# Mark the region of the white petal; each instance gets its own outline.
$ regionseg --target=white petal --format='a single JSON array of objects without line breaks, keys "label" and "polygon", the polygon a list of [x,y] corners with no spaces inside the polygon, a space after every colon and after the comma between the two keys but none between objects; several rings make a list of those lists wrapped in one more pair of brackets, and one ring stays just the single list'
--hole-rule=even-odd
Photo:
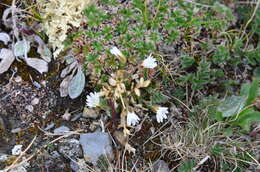
[{"label": "white petal", "polygon": [[123,56],[122,52],[116,47],[112,47],[114,48],[110,49],[110,53],[116,56]]},{"label": "white petal", "polygon": [[150,55],[149,56],[149,57],[144,60],[142,64],[142,65],[144,68],[148,68],[152,69],[156,67],[157,65],[156,59],[154,58]]},{"label": "white petal", "polygon": [[166,115],[168,112],[168,108],[166,107],[159,107],[156,113],[156,118],[158,123],[164,122],[162,121],[165,119],[167,119],[167,115]]},{"label": "white petal", "polygon": [[127,125],[129,126],[133,126],[137,124],[139,122],[140,118],[133,112],[128,112],[127,117]]},{"label": "white petal", "polygon": [[97,107],[99,105],[100,101],[100,93],[99,93],[93,92],[95,93],[89,93],[91,94],[87,96],[87,103],[86,103],[88,107],[93,108],[93,107]]}]

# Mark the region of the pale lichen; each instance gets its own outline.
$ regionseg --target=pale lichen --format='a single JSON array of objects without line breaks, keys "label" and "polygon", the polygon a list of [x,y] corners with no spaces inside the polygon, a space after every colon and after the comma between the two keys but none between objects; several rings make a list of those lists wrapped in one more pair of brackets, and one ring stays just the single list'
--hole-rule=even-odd
[{"label": "pale lichen", "polygon": [[82,14],[82,10],[89,4],[91,0],[40,0],[39,3],[39,8],[41,15],[43,19],[43,26],[47,35],[49,38],[49,42],[52,46],[54,51],[54,57],[57,57],[64,48],[63,44],[66,38],[67,38],[68,30],[72,27],[79,27],[81,23],[83,18]]}]

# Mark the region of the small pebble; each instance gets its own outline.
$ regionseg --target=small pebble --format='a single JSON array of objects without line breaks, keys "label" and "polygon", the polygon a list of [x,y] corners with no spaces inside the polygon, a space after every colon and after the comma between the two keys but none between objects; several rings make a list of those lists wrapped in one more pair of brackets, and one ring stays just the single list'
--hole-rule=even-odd
[{"label": "small pebble", "polygon": [[19,128],[12,129],[11,132],[12,133],[18,133],[22,130],[19,126]]},{"label": "small pebble", "polygon": [[35,98],[31,101],[31,105],[35,105],[39,104],[39,98]]},{"label": "small pebble", "polygon": [[70,129],[69,128],[65,126],[61,126],[61,127],[54,129],[54,134],[63,134],[70,131]]},{"label": "small pebble", "polygon": [[22,77],[20,76],[18,76],[14,78],[15,82],[19,83],[20,82],[22,81]]},{"label": "small pebble", "polygon": [[37,88],[41,88],[41,84],[36,81],[32,81],[34,82],[32,84]]},{"label": "small pebble", "polygon": [[34,108],[32,105],[26,105],[25,108],[27,110],[30,112],[33,112]]}]

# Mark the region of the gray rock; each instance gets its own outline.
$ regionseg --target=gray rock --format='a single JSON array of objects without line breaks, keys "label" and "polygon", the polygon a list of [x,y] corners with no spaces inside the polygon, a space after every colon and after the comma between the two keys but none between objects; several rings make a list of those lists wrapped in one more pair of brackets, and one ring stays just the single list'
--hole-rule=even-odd
[{"label": "gray rock", "polygon": [[70,131],[70,129],[69,128],[65,126],[60,126],[62,127],[59,127],[55,129],[54,130],[54,134],[63,134]]},{"label": "gray rock", "polygon": [[153,168],[152,172],[170,172],[169,168],[166,162],[162,160],[157,161],[153,166]]},{"label": "gray rock", "polygon": [[91,163],[96,164],[99,159],[99,158],[104,157],[109,160],[113,160],[114,158],[113,150],[112,149],[112,145],[109,134],[108,133],[100,132],[94,132],[96,133],[91,133],[81,134],[80,137],[80,143],[82,146],[84,154],[84,157],[86,161]]},{"label": "gray rock", "polygon": [[80,142],[78,140],[74,139],[67,139],[62,141],[61,141],[58,146],[58,149],[61,154],[65,157],[67,158],[74,159],[74,160],[83,156],[82,150],[80,144]]}]

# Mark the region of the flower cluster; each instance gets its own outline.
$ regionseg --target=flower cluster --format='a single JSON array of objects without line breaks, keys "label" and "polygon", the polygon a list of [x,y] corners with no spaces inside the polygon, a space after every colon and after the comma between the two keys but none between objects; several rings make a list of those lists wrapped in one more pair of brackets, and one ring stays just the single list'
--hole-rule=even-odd
[{"label": "flower cluster", "polygon": [[[131,63],[127,63],[129,59],[116,47],[110,49],[111,58],[115,57],[114,61],[118,60],[115,66],[106,66],[106,61],[102,67],[104,71],[102,75],[107,77],[107,81],[104,81],[97,79],[99,75],[92,77],[96,79],[96,84],[99,88],[99,92],[91,92],[87,97],[86,104],[88,108],[94,108],[106,110],[110,108],[111,109],[109,102],[113,102],[115,110],[120,113],[121,122],[120,126],[124,127],[124,132],[129,133],[126,126],[133,126],[137,125],[140,121],[143,114],[143,109],[151,110],[155,112],[157,121],[159,123],[163,122],[169,112],[167,107],[162,107],[157,105],[153,105],[149,98],[151,93],[147,92],[149,87],[156,89],[156,83],[151,81],[152,76],[149,75],[150,71],[154,71],[158,64],[156,59],[151,54],[145,59],[141,62],[137,62],[135,67]],[[101,104],[101,99],[105,101],[107,105]],[[109,69],[110,73],[106,73]]]}]

